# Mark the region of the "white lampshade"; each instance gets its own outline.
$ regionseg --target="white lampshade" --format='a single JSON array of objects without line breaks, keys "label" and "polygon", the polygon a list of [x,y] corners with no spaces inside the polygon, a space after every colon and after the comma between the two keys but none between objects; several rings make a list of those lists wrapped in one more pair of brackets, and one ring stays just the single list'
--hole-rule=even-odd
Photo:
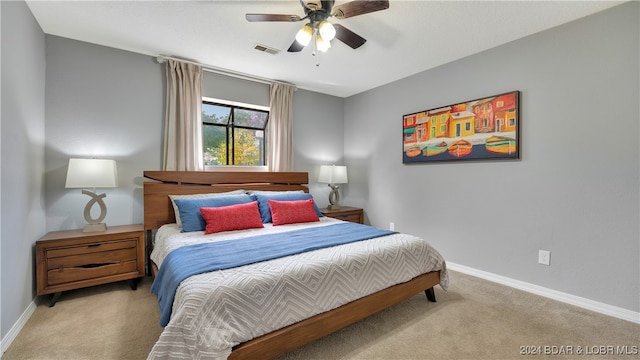
[{"label": "white lampshade", "polygon": [[117,171],[115,160],[96,159],[73,159],[69,159],[65,188],[112,188],[117,187]]},{"label": "white lampshade", "polygon": [[331,46],[330,42],[326,40],[319,34],[318,34],[316,38],[316,45],[318,50],[322,52],[326,52]]},{"label": "white lampshade", "polygon": [[308,45],[311,40],[313,36],[314,30],[310,24],[305,24],[298,32],[295,37],[296,41],[298,41],[301,45],[306,46]]},{"label": "white lampshade", "polygon": [[318,30],[323,39],[327,40],[325,41],[330,41],[335,38],[336,32],[336,31],[333,25],[326,20],[324,20],[318,25]]},{"label": "white lampshade", "polygon": [[318,180],[319,183],[336,184],[348,183],[347,170],[347,166],[325,165],[321,165]]}]

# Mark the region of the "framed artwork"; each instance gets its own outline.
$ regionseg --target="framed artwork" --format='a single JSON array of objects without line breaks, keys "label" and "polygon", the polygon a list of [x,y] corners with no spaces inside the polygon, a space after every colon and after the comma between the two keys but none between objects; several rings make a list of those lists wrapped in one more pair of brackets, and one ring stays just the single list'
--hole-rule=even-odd
[{"label": "framed artwork", "polygon": [[416,163],[450,161],[479,160],[504,160],[520,158],[520,147],[519,90],[483,98],[440,107],[409,114],[403,116],[403,164]]}]

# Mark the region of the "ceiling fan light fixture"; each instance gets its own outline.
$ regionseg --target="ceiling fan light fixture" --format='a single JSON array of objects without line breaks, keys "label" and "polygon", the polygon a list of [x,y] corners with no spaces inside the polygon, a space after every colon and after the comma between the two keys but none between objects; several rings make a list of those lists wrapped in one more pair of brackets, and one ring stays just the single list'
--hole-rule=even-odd
[{"label": "ceiling fan light fixture", "polygon": [[309,24],[305,24],[298,32],[295,37],[296,41],[298,41],[301,45],[306,46],[309,44],[313,36],[314,31],[311,25]]},{"label": "ceiling fan light fixture", "polygon": [[318,34],[316,38],[316,42],[317,50],[322,52],[326,52],[331,46],[330,41],[326,40],[321,34]]},{"label": "ceiling fan light fixture", "polygon": [[336,38],[341,42],[353,49],[357,49],[365,43],[366,39],[338,23],[332,24],[327,20],[332,17],[339,19],[349,18],[384,10],[389,8],[389,0],[344,0],[344,3],[334,6],[336,0],[298,0],[302,6],[305,16],[278,14],[262,14],[248,13],[244,15],[248,22],[296,22],[306,20],[307,24],[303,25],[296,34],[295,39],[287,49],[288,53],[296,53],[300,51],[312,42],[314,48],[312,54],[315,55],[321,48],[324,52],[331,47],[330,41]]},{"label": "ceiling fan light fixture", "polygon": [[319,23],[318,30],[320,34],[321,34],[323,39],[330,41],[335,38],[336,32],[336,31],[333,25],[329,22],[326,20],[324,20]]}]

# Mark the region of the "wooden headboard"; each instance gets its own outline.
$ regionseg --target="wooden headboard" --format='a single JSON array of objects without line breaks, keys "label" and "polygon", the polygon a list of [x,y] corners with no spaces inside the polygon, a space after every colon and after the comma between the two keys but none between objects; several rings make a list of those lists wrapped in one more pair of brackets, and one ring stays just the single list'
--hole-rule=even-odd
[{"label": "wooden headboard", "polygon": [[304,172],[214,172],[189,171],[143,171],[144,177],[156,181],[145,181],[143,185],[144,209],[144,230],[158,229],[162,225],[175,222],[174,210],[168,195],[177,195],[224,192],[238,189],[251,190],[268,190],[275,191],[302,190],[308,193],[308,173]]}]

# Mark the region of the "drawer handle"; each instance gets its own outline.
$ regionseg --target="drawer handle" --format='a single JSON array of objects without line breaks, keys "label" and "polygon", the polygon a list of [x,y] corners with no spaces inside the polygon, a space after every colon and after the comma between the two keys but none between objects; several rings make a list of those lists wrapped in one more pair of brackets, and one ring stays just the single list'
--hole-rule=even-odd
[{"label": "drawer handle", "polygon": [[112,262],[109,262],[105,263],[95,263],[83,265],[78,266],[78,267],[83,268],[87,268],[87,269],[100,267],[105,266],[107,266],[117,264],[117,263]]},{"label": "drawer handle", "polygon": [[88,247],[98,247],[102,245],[98,243],[99,244],[90,244],[86,246]]}]

